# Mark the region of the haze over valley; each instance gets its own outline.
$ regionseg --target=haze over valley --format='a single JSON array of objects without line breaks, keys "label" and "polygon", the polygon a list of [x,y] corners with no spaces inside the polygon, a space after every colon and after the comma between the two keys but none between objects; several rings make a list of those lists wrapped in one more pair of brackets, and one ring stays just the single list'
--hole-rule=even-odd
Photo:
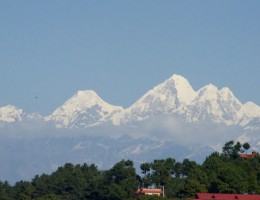
[{"label": "haze over valley", "polygon": [[13,182],[22,179],[29,179],[39,173],[49,173],[66,162],[79,163],[95,163],[101,168],[106,169],[110,167],[116,162],[122,159],[132,159],[136,164],[158,158],[175,157],[178,161],[187,158],[202,162],[206,156],[215,151],[220,151],[223,144],[227,141],[231,140],[250,143],[252,150],[258,151],[260,147],[260,107],[252,102],[242,104],[235,96],[230,89],[226,87],[219,89],[215,85],[209,84],[196,91],[192,87],[188,80],[181,76],[175,74],[163,82],[157,85],[142,96],[128,108],[113,105],[100,98],[94,90],[82,90],[78,92],[47,116],[42,116],[38,113],[25,113],[21,108],[11,105],[0,108],[0,128],[2,167],[0,178],[3,180],[7,179]]}]

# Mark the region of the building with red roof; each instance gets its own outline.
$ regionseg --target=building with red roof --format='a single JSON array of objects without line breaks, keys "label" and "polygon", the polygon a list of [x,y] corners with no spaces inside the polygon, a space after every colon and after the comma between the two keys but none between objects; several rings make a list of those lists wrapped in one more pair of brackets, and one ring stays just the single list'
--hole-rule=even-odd
[{"label": "building with red roof", "polygon": [[140,188],[134,193],[138,196],[143,195],[153,195],[160,196],[164,196],[163,191],[163,189],[153,188]]},{"label": "building with red roof", "polygon": [[249,158],[253,158],[258,154],[254,151],[253,150],[252,154],[240,154],[240,158],[249,159]]},{"label": "building with red roof", "polygon": [[260,195],[252,194],[230,194],[208,193],[197,193],[194,200],[198,200],[196,199],[203,200],[260,200]]}]

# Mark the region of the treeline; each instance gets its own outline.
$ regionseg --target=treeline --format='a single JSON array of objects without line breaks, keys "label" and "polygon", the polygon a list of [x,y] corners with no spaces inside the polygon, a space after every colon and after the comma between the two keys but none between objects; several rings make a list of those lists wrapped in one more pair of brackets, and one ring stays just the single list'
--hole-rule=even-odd
[{"label": "treeline", "polygon": [[174,158],[161,159],[141,164],[140,167],[142,174],[138,176],[132,160],[123,160],[117,163],[109,170],[98,170],[97,166],[93,164],[75,165],[68,163],[58,169],[50,175],[45,174],[37,175],[30,181],[22,181],[18,182],[12,186],[6,181],[4,182],[0,181],[0,199],[3,200],[48,200],[79,200],[84,199],[97,200],[109,200],[134,199],[136,198],[134,194],[138,187],[164,187],[166,197],[153,197],[149,196],[137,197],[140,199],[176,199],[193,198],[197,192],[221,193],[249,193],[260,194],[260,157],[258,153],[254,158],[244,159],[240,158],[239,153],[249,150],[250,146],[248,143],[242,145],[238,142],[229,141],[222,147],[222,153],[215,152],[208,156],[202,164],[185,159],[181,162],[177,162]]}]

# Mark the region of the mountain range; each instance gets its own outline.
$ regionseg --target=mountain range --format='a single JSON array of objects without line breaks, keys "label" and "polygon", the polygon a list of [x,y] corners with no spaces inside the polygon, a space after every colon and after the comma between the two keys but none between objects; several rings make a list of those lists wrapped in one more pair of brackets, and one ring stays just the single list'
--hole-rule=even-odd
[{"label": "mountain range", "polygon": [[185,157],[202,163],[206,156],[215,151],[220,151],[225,142],[231,140],[243,142],[248,142],[251,146],[251,150],[260,151],[260,107],[253,102],[241,103],[235,96],[230,89],[226,87],[219,89],[211,84],[207,85],[196,91],[192,87],[187,79],[179,75],[173,75],[162,83],[154,87],[127,108],[110,104],[98,96],[96,92],[92,90],[79,91],[46,117],[36,113],[27,113],[13,105],[8,105],[0,108],[0,155],[1,159],[0,168],[0,180],[7,180],[13,183],[21,179],[28,180],[37,174],[48,173],[67,162],[78,163],[94,163],[105,170],[121,159],[132,159],[136,165],[158,159],[172,157],[180,161]]},{"label": "mountain range", "polygon": [[112,105],[100,98],[96,92],[91,90],[79,91],[62,105],[56,109],[51,115],[43,117],[38,114],[27,114],[21,109],[11,105],[0,108],[0,127],[13,122],[21,122],[26,119],[41,119],[45,121],[54,123],[57,128],[84,128],[102,125],[108,123],[118,126],[142,121],[159,116],[166,115],[183,119],[185,121],[193,123],[205,121],[210,121],[218,123],[223,123],[227,125],[238,125],[246,129],[260,129],[260,107],[252,102],[248,102],[243,104],[236,98],[230,89],[226,87],[219,89],[215,86],[211,84],[207,85],[195,92],[188,80],[179,75],[173,75],[167,80],[150,90],[128,108],[124,109],[124,107]]}]

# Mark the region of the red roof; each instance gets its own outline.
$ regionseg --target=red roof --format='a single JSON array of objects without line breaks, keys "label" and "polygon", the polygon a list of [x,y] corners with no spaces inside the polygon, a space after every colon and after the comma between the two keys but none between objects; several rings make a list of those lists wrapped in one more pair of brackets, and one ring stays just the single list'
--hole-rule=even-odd
[{"label": "red roof", "polygon": [[149,193],[152,194],[158,194],[162,193],[162,190],[160,189],[153,189],[145,188],[141,188],[139,189],[138,189],[136,193],[140,193],[145,194]]},{"label": "red roof", "polygon": [[257,154],[254,150],[251,155],[249,154],[240,154],[240,158],[249,159],[250,158],[254,158]]},{"label": "red roof", "polygon": [[249,159],[251,156],[252,155],[244,154],[240,154],[240,158],[242,158]]},{"label": "red roof", "polygon": [[195,199],[204,200],[260,200],[260,195],[250,194],[222,194],[206,193],[197,193]]}]

